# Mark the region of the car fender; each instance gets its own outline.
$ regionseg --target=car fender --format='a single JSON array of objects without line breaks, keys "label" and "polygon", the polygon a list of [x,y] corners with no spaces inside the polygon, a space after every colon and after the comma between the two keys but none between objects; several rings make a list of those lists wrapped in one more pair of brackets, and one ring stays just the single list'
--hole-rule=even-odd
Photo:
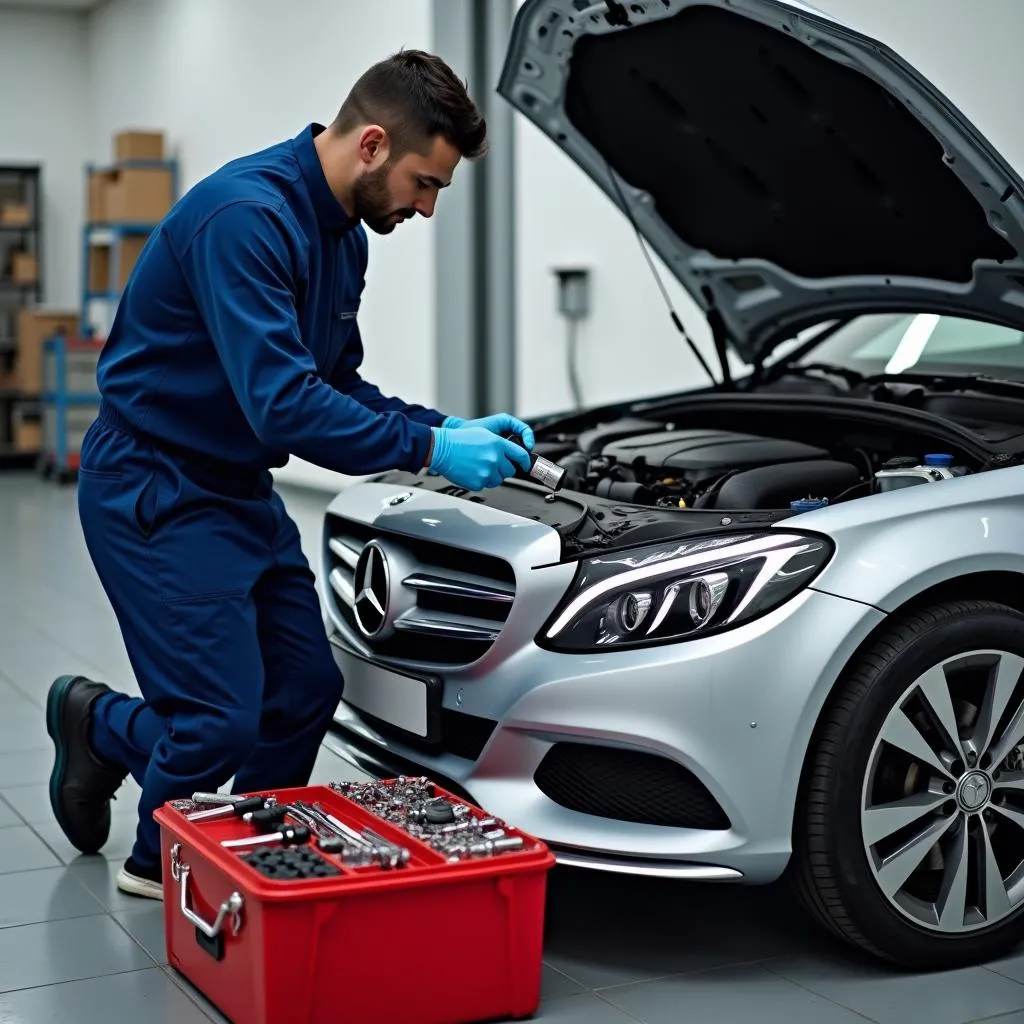
[{"label": "car fender", "polygon": [[931,587],[970,573],[997,571],[1024,574],[1024,465],[894,490],[796,516],[777,525],[784,529],[803,528],[830,536],[837,550],[812,585],[818,591],[870,605],[890,614]]}]

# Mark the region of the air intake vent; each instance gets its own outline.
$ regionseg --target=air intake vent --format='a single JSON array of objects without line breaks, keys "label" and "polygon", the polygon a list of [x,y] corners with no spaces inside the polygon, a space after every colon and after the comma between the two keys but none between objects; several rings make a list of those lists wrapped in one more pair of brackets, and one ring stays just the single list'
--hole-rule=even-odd
[{"label": "air intake vent", "polygon": [[721,831],[730,827],[729,819],[704,785],[686,768],[674,761],[644,752],[578,743],[557,743],[548,751],[535,773],[535,781],[539,789],[554,802],[568,809],[608,819],[672,827]]}]

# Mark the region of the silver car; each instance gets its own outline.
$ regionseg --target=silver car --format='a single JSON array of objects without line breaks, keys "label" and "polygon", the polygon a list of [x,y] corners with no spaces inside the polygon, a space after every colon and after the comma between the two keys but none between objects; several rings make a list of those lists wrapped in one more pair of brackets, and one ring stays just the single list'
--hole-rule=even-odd
[{"label": "silver car", "polygon": [[322,572],[334,649],[347,683],[335,720],[352,763],[376,775],[424,772],[549,843],[563,864],[615,872],[762,885],[788,874],[805,906],[834,932],[884,959],[923,969],[990,959],[1020,937],[1024,890],[1024,198],[1023,182],[948,100],[890,50],[801,4],[770,0],[527,0],[518,15],[499,91],[604,190],[705,312],[722,362],[710,387],[547,417],[537,423],[537,451],[563,473],[560,489],[520,478],[483,493],[468,493],[435,476],[389,473],[351,485],[332,500],[324,520]]}]

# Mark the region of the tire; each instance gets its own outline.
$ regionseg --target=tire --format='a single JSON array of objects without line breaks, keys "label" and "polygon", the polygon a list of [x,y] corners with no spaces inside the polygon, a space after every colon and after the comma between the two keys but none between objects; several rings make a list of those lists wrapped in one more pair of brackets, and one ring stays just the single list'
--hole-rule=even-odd
[{"label": "tire", "polygon": [[[797,807],[790,877],[805,908],[832,932],[880,959],[914,970],[946,969],[985,962],[1012,949],[1024,934],[1024,883],[1010,878],[1016,866],[1024,876],[1024,717],[1014,729],[1013,713],[1024,706],[1024,614],[988,600],[949,601],[902,616],[851,664],[825,707],[809,751]],[[922,850],[922,860],[903,883],[898,880]]]}]

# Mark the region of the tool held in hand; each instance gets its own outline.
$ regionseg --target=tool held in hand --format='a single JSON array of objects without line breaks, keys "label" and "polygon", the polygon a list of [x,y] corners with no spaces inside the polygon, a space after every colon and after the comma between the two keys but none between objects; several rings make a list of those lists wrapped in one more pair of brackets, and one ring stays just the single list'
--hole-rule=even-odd
[{"label": "tool held in hand", "polygon": [[[566,473],[564,468],[539,455],[532,451],[528,451],[530,462],[530,468],[528,473],[517,468],[516,476],[530,479],[548,488],[553,492],[558,491],[562,486]],[[510,434],[505,438],[522,447],[526,447],[521,436]]]},{"label": "tool held in hand", "polygon": [[276,832],[239,839],[222,841],[220,846],[232,849],[236,848],[253,847],[278,843],[284,846],[304,845],[310,841],[311,835],[309,829],[304,826],[283,826]]}]

